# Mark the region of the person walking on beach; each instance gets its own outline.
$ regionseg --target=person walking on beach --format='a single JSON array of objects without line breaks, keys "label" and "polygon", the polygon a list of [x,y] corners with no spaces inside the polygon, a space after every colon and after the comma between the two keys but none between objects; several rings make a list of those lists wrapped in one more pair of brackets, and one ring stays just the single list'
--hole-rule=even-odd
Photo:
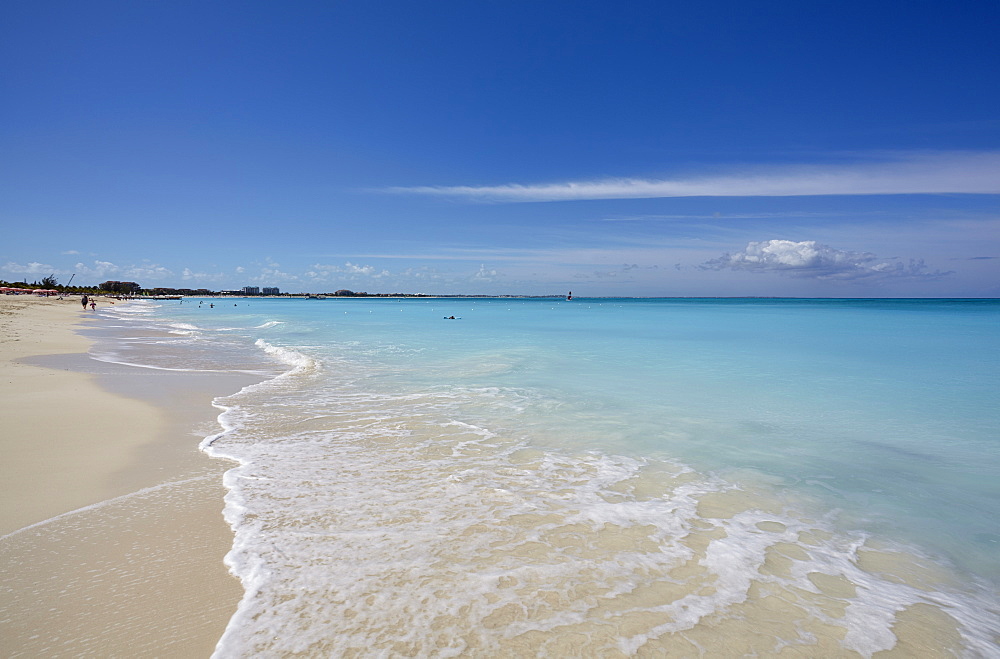
[{"label": "person walking on beach", "polygon": [[82,301],[81,299],[83,311],[84,310],[86,310],[88,303],[88,297],[86,294],[82,296]]},{"label": "person walking on beach", "polygon": [[90,302],[90,306],[92,311],[96,310],[96,301],[93,299],[91,299]]}]

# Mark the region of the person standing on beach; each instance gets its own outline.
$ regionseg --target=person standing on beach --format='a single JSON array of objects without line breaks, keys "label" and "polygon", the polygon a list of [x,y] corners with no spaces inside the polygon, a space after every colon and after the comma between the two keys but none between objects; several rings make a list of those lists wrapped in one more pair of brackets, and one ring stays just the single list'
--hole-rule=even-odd
[{"label": "person standing on beach", "polygon": [[82,301],[81,299],[83,311],[84,310],[86,310],[88,303],[88,297],[86,294],[82,296]]}]

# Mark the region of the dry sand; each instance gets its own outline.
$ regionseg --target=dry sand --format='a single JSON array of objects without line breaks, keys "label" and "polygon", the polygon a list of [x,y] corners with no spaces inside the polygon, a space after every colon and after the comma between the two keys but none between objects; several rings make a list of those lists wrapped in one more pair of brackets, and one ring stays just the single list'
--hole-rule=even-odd
[{"label": "dry sand", "polygon": [[209,656],[242,595],[242,588],[222,562],[232,543],[232,534],[222,518],[222,473],[233,464],[204,456],[197,447],[200,438],[218,429],[211,400],[250,383],[246,376],[166,372],[98,362],[85,355],[91,341],[78,330],[107,322],[100,314],[82,310],[77,297],[65,300],[0,296],[0,455],[0,614],[0,657],[69,656]]}]

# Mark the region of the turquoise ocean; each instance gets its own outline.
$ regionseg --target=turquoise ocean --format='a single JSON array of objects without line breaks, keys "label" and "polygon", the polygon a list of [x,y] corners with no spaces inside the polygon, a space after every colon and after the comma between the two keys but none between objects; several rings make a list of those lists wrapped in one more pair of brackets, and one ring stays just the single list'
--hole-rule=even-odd
[{"label": "turquoise ocean", "polygon": [[94,357],[154,369],[248,372],[261,381],[218,400],[220,431],[201,442],[204,452],[227,461],[225,516],[235,534],[227,563],[246,591],[216,651],[217,656],[853,656],[1000,656],[1000,300],[367,298],[322,299],[190,299],[133,303],[112,309],[120,337],[95,346]]}]

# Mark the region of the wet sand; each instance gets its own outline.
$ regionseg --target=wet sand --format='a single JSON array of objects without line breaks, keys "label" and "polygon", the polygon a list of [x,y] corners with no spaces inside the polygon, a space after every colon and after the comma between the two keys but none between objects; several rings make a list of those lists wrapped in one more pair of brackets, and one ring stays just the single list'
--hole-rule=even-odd
[{"label": "wet sand", "polygon": [[222,560],[232,543],[232,534],[222,518],[223,499],[222,474],[233,463],[211,459],[198,450],[199,439],[218,430],[212,398],[234,392],[252,381],[248,376],[158,371],[96,361],[85,355],[91,341],[84,332],[109,322],[98,314],[82,311],[78,297],[64,300],[0,296],[0,450],[5,457],[0,463],[0,636],[3,656],[209,656],[243,593],[239,582],[229,574]]}]

